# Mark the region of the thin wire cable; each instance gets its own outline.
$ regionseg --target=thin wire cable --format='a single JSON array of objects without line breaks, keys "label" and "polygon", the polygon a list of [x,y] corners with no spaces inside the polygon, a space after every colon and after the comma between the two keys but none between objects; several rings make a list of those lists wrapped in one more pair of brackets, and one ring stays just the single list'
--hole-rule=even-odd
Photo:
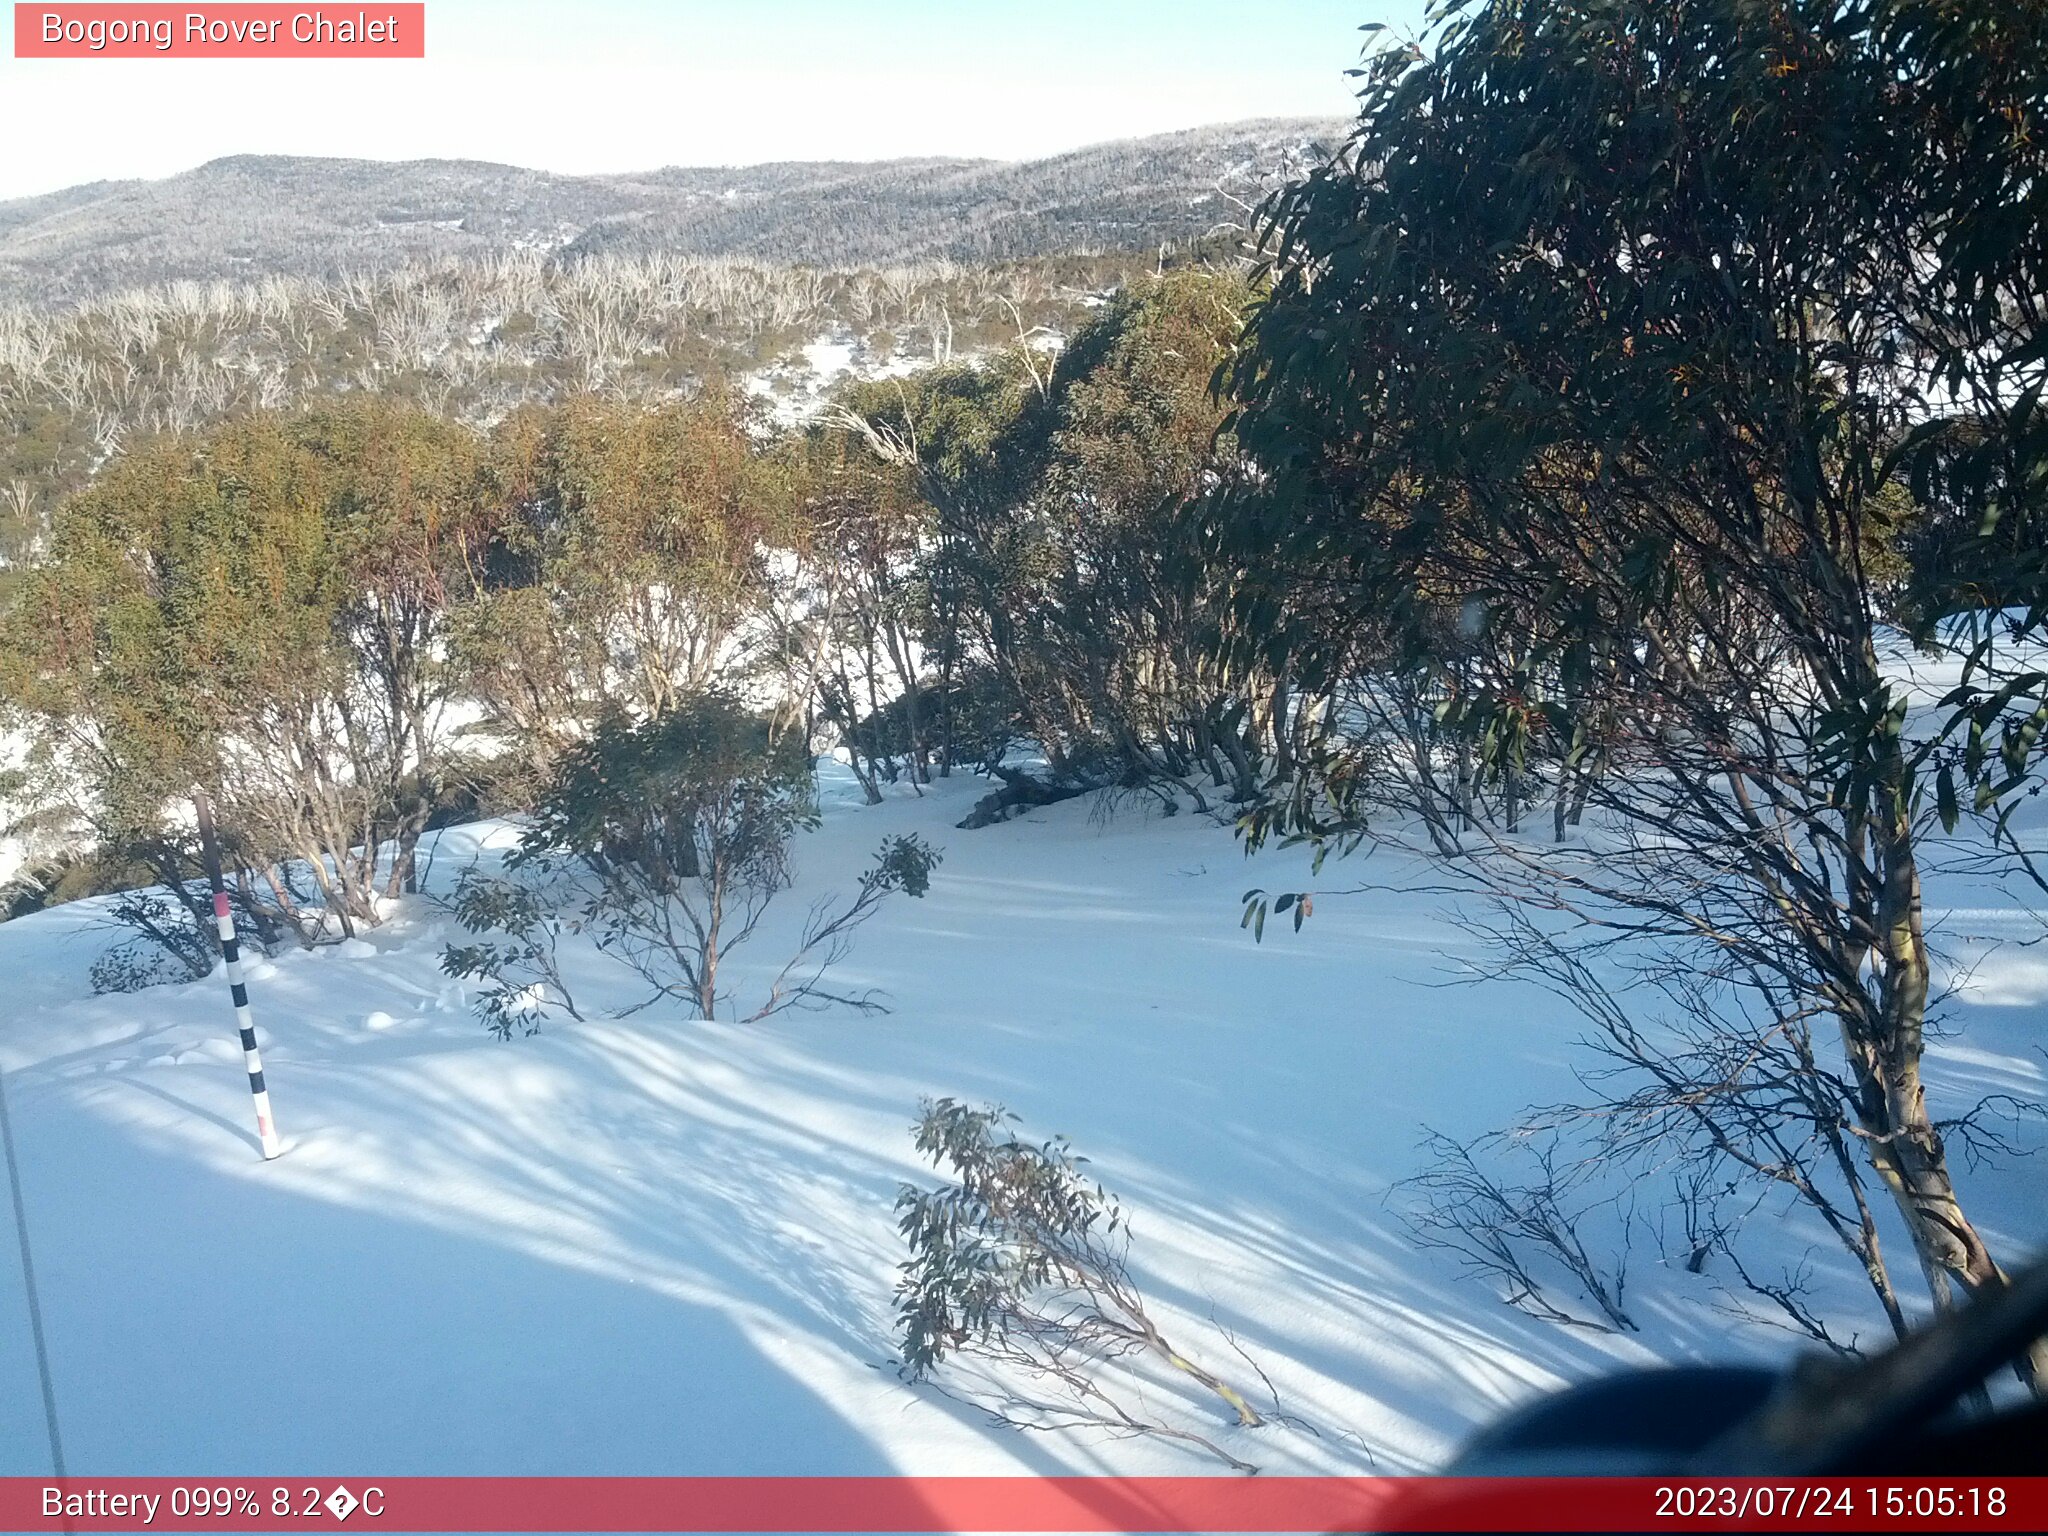
[{"label": "thin wire cable", "polygon": [[61,1484],[67,1477],[60,1435],[54,1388],[34,1271],[15,1142],[5,1092],[5,1071],[0,1069],[0,1143],[4,1146],[28,1311],[38,1369],[55,1476]]}]

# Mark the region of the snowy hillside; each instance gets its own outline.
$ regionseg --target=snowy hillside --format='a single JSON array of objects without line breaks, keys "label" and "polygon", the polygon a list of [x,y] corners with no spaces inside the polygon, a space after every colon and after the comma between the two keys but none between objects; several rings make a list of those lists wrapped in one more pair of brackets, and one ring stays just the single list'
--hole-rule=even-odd
[{"label": "snowy hillside", "polygon": [[873,162],[820,161],[666,168],[630,175],[573,176],[471,160],[382,161],[282,155],[231,156],[161,180],[95,183],[0,203],[0,303],[63,304],[160,282],[378,272],[409,261],[482,260],[518,252],[629,256],[664,253],[817,265],[945,260],[984,261],[1083,250],[1141,250],[1198,237],[1241,214],[1280,175],[1317,162],[1344,138],[1345,123],[1317,118],[1280,118],[1221,124],[1104,143],[1020,162],[931,157]]},{"label": "snowy hillside", "polygon": [[[1570,1091],[1578,1023],[1543,993],[1506,983],[1435,989],[1472,949],[1427,897],[1388,888],[1325,901],[1300,934],[1243,932],[1237,899],[1247,885],[1303,878],[1296,853],[1246,859],[1214,822],[1065,803],[983,831],[954,828],[985,784],[964,775],[870,809],[829,776],[825,825],[798,841],[798,885],[732,967],[736,991],[760,987],[813,896],[848,883],[882,835],[917,830],[946,853],[926,900],[897,900],[863,934],[842,978],[888,994],[889,1015],[785,1014],[764,1025],[688,1023],[657,1010],[498,1044],[436,967],[447,921],[424,899],[367,940],[254,966],[250,984],[286,1154],[260,1160],[222,980],[94,999],[85,970],[108,939],[83,903],[0,926],[9,1011],[1,1036],[67,1452],[73,1473],[223,1474],[352,1468],[395,1474],[811,1474],[1221,1470],[1167,1442],[1015,1433],[892,1373],[893,1199],[902,1180],[932,1180],[906,1135],[922,1094],[1005,1102],[1034,1134],[1066,1133],[1131,1212],[1135,1276],[1175,1340],[1248,1378],[1228,1339],[1267,1371],[1284,1409],[1319,1428],[1201,1429],[1268,1471],[1422,1471],[1510,1402],[1621,1362],[1785,1353],[1785,1335],[1731,1321],[1717,1279],[1638,1253],[1628,1295],[1641,1335],[1609,1336],[1534,1321],[1409,1237],[1387,1192],[1418,1169],[1421,1126],[1472,1136]],[[2031,951],[1984,952],[1961,1009],[1969,1044],[1934,1048],[1929,1076],[1956,1093],[2041,1096],[2048,972]],[[0,1473],[39,1474],[47,1454],[11,1238],[0,1282]],[[1966,1178],[1993,1243],[2014,1253],[2044,1235],[2038,1169],[2020,1160]],[[1789,1217],[1759,1244],[1790,1264],[1813,1246],[1818,1303],[1848,1331],[1882,1329],[1844,1256]],[[2027,919],[1959,887],[1950,934],[2023,937]],[[430,885],[510,844],[507,828],[488,825],[444,835]],[[1327,871],[1329,884],[1402,885],[1405,870],[1385,855]],[[570,972],[604,1008],[632,998],[582,953]]]}]

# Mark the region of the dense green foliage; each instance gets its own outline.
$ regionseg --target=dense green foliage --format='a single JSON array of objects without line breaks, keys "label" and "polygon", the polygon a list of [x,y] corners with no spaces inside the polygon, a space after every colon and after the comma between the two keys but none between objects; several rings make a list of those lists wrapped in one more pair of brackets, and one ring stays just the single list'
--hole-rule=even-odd
[{"label": "dense green foliage", "polygon": [[[200,441],[160,439],[118,459],[64,509],[47,559],[30,572],[5,618],[7,692],[41,724],[68,777],[51,777],[103,843],[169,839],[168,807],[202,785],[216,796],[248,864],[261,868],[295,858],[342,922],[376,921],[378,896],[396,895],[412,878],[412,852],[443,787],[445,710],[454,680],[445,655],[447,615],[477,538],[474,440],[461,429],[426,414],[367,401],[300,417],[251,417]],[[311,919],[284,880],[271,881],[269,918],[303,932]]]},{"label": "dense green foliage", "polygon": [[[1111,252],[969,266],[936,263],[817,269],[661,254],[555,261],[533,250],[475,262],[410,264],[379,272],[351,264],[349,278],[283,277],[134,289],[66,308],[0,305],[0,563],[0,598],[47,532],[56,507],[111,456],[160,433],[202,434],[233,417],[367,391],[468,423],[494,422],[520,405],[556,402],[587,392],[650,405],[721,378],[747,376],[780,399],[798,399],[828,382],[812,374],[803,348],[823,337],[844,338],[864,364],[936,361],[1006,343],[1022,326],[1067,329],[1085,315],[1085,298],[1154,265],[1154,253]],[[320,250],[318,269],[331,270],[332,250]]]},{"label": "dense green foliage", "polygon": [[[1345,157],[1275,200],[1271,282],[1228,377],[1241,447],[1269,473],[1219,524],[1219,548],[1248,566],[1249,648],[1314,688],[1430,703],[1415,757],[1470,750],[1499,785],[1507,831],[1541,774],[1561,811],[1591,801],[1614,842],[1596,863],[1505,846],[1486,862],[1515,956],[1587,1006],[1623,1062],[1651,1078],[1630,1122],[1792,1188],[1836,1224],[1900,1327],[1852,1145],[1897,1205],[1938,1299],[2004,1283],[1950,1182],[1944,1142],[1920,1079],[1932,967],[1919,898],[1927,843],[1970,813],[2024,866],[2004,816],[2034,776],[2048,683],[2035,664],[2045,608],[2039,552],[2048,524],[2048,241],[2041,84],[2048,79],[2048,15],[2037,5],[1904,0],[1759,4],[1749,0],[1497,0],[1452,8],[1427,48],[1389,47],[1368,60],[1359,126]],[[1389,809],[1376,743],[1345,734],[1253,828],[1342,841]],[[1899,673],[1902,629],[1961,655],[1960,680],[1937,705],[1914,709]],[[1651,1042],[1587,960],[1590,948],[1672,1002],[1679,1045]],[[1469,780],[1446,797],[1410,773],[1439,848],[1473,828]],[[1796,1121],[1847,1183],[1836,1204],[1777,1150]],[[1570,944],[1528,915],[1548,909],[1636,944]],[[1815,1026],[1840,1036],[1844,1075],[1816,1066]]]}]

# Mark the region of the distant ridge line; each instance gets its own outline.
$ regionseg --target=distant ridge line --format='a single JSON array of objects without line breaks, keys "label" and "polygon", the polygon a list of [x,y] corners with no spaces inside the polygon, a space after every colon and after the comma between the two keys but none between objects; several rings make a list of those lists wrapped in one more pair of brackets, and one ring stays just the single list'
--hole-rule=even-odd
[{"label": "distant ridge line", "polygon": [[98,182],[0,203],[0,302],[62,304],[170,281],[377,271],[417,260],[537,249],[565,256],[662,251],[822,266],[875,265],[935,259],[986,261],[1143,246],[1194,237],[1242,213],[1238,205],[1341,143],[1348,125],[1338,119],[1259,119],[1097,144],[1040,159],[1012,161],[936,156],[876,161],[784,161],[742,166],[670,166],[631,174],[571,176],[477,160],[384,161],[253,154],[226,156],[163,180]]}]

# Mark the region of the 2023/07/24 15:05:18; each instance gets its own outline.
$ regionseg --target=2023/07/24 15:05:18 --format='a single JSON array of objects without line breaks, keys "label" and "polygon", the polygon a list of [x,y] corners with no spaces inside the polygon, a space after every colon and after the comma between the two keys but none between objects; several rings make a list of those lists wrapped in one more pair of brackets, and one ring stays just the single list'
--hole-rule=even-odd
[{"label": "2023/07/24 15:05:18", "polygon": [[1805,1481],[1782,1484],[1668,1484],[1657,1487],[1654,1514],[1661,1519],[1833,1518],[1932,1519],[2002,1518],[2010,1505],[2004,1487],[1981,1484],[1944,1485],[1928,1483],[1852,1485]]}]

